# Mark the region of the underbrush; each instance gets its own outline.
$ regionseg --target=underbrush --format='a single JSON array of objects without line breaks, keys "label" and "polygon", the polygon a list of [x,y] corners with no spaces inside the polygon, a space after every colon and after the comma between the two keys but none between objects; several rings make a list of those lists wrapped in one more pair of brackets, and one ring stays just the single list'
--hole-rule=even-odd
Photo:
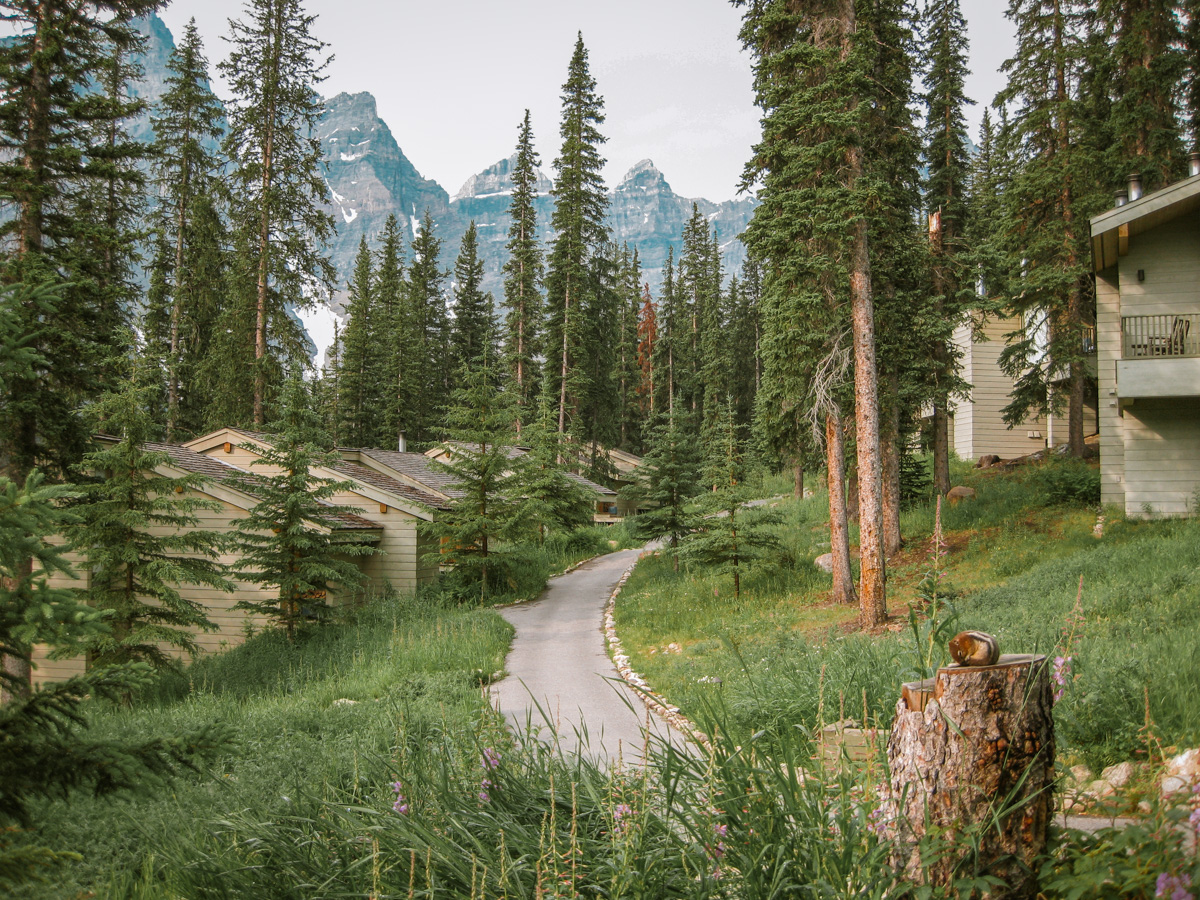
[{"label": "underbrush", "polygon": [[374,598],[348,623],[307,630],[294,645],[276,631],[262,633],[229,652],[200,660],[183,675],[167,678],[129,709],[99,709],[92,715],[94,732],[146,739],[213,721],[223,721],[236,735],[236,751],[207,771],[173,781],[171,792],[155,796],[100,800],[77,796],[68,804],[48,804],[38,813],[39,840],[82,853],[84,861],[53,872],[54,882],[31,888],[31,897],[123,896],[123,889],[99,887],[145,871],[154,875],[137,896],[177,896],[158,884],[163,848],[203,845],[215,823],[245,810],[265,819],[287,819],[298,803],[373,796],[401,771],[437,772],[437,757],[444,752],[471,755],[488,719],[481,686],[502,670],[512,628],[492,611],[444,608],[410,597]]}]

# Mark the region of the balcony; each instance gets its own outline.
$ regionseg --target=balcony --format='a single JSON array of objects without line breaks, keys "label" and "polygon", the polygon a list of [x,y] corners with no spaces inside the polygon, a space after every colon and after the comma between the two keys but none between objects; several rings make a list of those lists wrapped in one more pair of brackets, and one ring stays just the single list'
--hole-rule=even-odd
[{"label": "balcony", "polygon": [[1142,398],[1200,396],[1200,313],[1129,316],[1122,318],[1122,357],[1117,363],[1117,393],[1120,398]]}]

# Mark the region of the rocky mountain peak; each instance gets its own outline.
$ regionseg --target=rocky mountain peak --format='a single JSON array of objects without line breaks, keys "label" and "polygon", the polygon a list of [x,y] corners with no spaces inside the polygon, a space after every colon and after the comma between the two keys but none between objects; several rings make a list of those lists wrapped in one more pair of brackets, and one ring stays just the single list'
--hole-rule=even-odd
[{"label": "rocky mountain peak", "polygon": [[624,176],[616,188],[615,192],[639,191],[672,192],[665,178],[650,159],[643,159],[634,165]]},{"label": "rocky mountain peak", "polygon": [[[517,154],[515,153],[506,159],[501,160],[479,173],[468,178],[450,202],[456,202],[473,198],[480,199],[495,196],[510,196],[513,189],[512,173],[516,166]],[[537,194],[548,194],[552,187],[552,182],[542,171],[538,169],[536,189]]]}]

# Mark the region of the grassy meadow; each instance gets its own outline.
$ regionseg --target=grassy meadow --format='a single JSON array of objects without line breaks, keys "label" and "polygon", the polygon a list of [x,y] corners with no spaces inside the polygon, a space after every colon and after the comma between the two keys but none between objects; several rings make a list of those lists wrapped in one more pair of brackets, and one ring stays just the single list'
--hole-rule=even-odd
[{"label": "grassy meadow", "polygon": [[[1058,720],[1061,747],[1095,765],[1134,754],[1145,745],[1145,698],[1159,740],[1194,745],[1199,738],[1200,522],[1131,522],[1109,515],[1102,538],[1092,534],[1098,510],[1069,498],[1092,471],[1067,464],[1006,473],[958,470],[955,478],[976,487],[979,499],[943,511],[946,553],[940,562],[928,556],[934,509],[921,504],[905,512],[906,549],[891,569],[891,627],[873,636],[853,632],[854,610],[828,605],[829,578],[810,562],[827,549],[823,498],[777,501],[779,547],[746,576],[736,604],[728,578],[646,556],[617,604],[618,628],[636,669],[718,738],[711,752],[687,754],[652,746],[647,768],[618,770],[555,755],[540,741],[513,737],[486,701],[485,685],[501,673],[512,630],[495,611],[455,603],[452,590],[373,598],[340,623],[308,632],[294,645],[273,631],[161,681],[130,707],[95,709],[92,729],[148,737],[213,721],[225,722],[237,737],[231,753],[153,795],[46,803],[37,816],[40,842],[82,855],[24,894],[34,900],[81,898],[532,898],[568,897],[725,898],[934,896],[896,882],[880,832],[874,787],[887,777],[881,764],[803,779],[815,766],[811,736],[818,724],[844,717],[890,719],[901,678],[918,663],[907,610],[930,591],[930,570],[964,626],[992,630],[1007,649],[1073,656]],[[1188,812],[1155,806],[1144,824],[1091,837],[1062,833],[1044,862],[1043,889],[1046,897],[1150,897],[1164,872],[1200,880],[1200,865],[1168,825]],[[513,593],[534,591],[549,571],[628,539],[624,530],[557,539],[529,559]],[[967,855],[955,891],[968,897],[988,882]]]}]

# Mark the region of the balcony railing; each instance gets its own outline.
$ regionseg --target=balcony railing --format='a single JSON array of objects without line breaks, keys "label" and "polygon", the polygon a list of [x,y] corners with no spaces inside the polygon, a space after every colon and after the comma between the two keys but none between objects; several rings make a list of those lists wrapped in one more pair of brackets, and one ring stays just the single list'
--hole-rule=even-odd
[{"label": "balcony railing", "polygon": [[1122,355],[1124,359],[1200,357],[1200,313],[1179,315],[1171,314],[1122,317]]}]

